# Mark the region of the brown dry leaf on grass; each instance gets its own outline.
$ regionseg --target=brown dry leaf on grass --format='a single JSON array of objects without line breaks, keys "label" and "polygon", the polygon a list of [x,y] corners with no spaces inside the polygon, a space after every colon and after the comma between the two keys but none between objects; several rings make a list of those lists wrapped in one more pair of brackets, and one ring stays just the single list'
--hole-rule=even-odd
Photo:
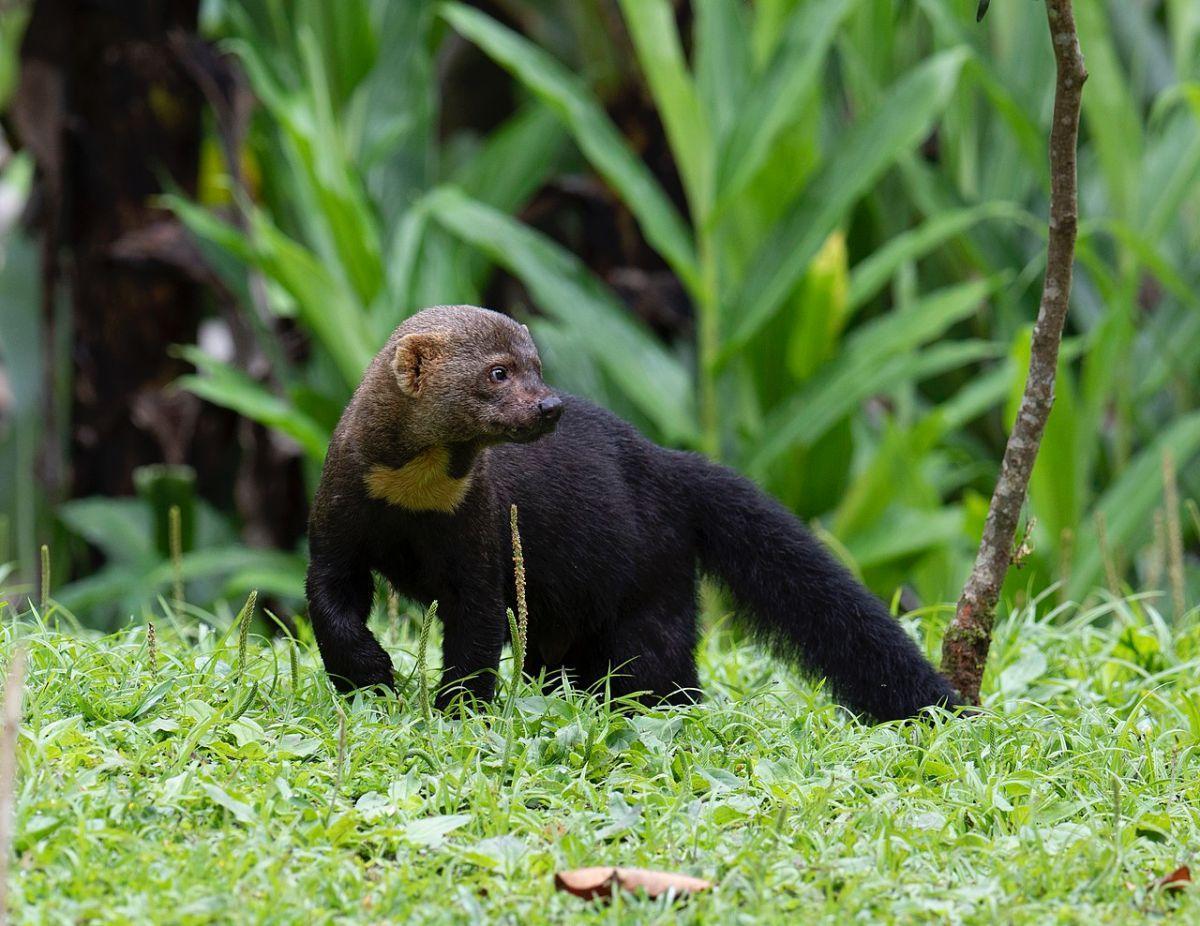
[{"label": "brown dry leaf on grass", "polygon": [[611,898],[614,886],[629,892],[643,892],[653,899],[671,891],[680,896],[709,889],[713,886],[709,881],[677,873],[633,868],[601,867],[591,867],[555,873],[555,883],[557,888],[584,899],[601,898]]},{"label": "brown dry leaf on grass", "polygon": [[1193,883],[1189,866],[1183,865],[1166,875],[1154,880],[1148,887],[1153,890],[1181,890]]}]

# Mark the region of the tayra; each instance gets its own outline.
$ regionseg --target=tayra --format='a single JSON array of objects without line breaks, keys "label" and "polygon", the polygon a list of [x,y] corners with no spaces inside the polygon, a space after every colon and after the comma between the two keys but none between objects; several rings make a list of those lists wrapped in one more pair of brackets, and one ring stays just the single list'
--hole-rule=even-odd
[{"label": "tayra", "polygon": [[401,324],[369,367],[334,433],[310,520],[311,562],[307,579],[310,619],[328,672],[341,689],[394,683],[391,659],[367,628],[376,571],[400,593],[423,603],[437,600],[444,629],[442,707],[461,691],[489,699],[507,632],[506,608],[515,604],[508,508],[517,504],[528,579],[529,635],[525,671],[556,676],[565,668],[579,686],[589,686],[613,672],[610,691],[678,703],[696,697],[697,579],[701,571],[725,584],[752,632],[806,671],[826,677],[833,693],[850,708],[877,719],[907,718],[926,706],[956,704],[956,696],[885,608],[821,546],[795,517],[741,476],[692,453],[663,449],[611,414],[579,398],[558,395],[543,383],[538,353],[526,327],[499,313],[472,306],[428,308]]}]

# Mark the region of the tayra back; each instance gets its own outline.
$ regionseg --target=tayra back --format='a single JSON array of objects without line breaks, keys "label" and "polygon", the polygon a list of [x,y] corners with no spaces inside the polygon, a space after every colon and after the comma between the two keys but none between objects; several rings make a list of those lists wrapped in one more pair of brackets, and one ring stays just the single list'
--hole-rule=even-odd
[{"label": "tayra back", "polygon": [[391,659],[366,627],[377,571],[401,594],[425,603],[435,600],[444,626],[442,707],[460,692],[489,699],[507,633],[506,608],[514,605],[508,508],[517,504],[528,579],[529,633],[525,669],[529,674],[569,672],[579,686],[590,686],[611,673],[610,691],[673,702],[696,698],[697,583],[700,572],[724,583],[752,633],[801,669],[826,678],[833,693],[850,708],[879,720],[910,716],[926,706],[957,704],[956,696],[884,607],[827,552],[795,517],[741,476],[694,454],[660,448],[613,415],[579,398],[558,395],[543,383],[538,355],[527,328],[501,314],[465,305],[425,309],[402,324],[373,361],[334,433],[310,519],[309,615],[327,670],[341,689],[394,683]]}]

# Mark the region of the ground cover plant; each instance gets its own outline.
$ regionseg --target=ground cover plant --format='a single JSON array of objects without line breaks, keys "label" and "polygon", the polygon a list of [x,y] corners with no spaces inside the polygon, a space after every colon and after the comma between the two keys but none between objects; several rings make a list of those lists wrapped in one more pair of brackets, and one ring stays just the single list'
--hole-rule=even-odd
[{"label": "ground cover plant", "polygon": [[[479,301],[528,321],[546,360],[547,382],[605,404],[662,444],[701,451],[746,473],[800,516],[935,654],[957,595],[976,547],[1022,389],[1046,248],[1053,57],[1040,4],[989,3],[875,0],[192,0],[185,21],[140,33],[155,4],[16,0],[0,13],[0,671],[26,657],[15,791],[8,787],[9,722],[0,738],[0,910],[23,922],[1112,922],[1200,920],[1200,558],[1200,6],[1193,0],[1078,3],[1078,30],[1090,76],[1082,102],[1077,260],[1051,415],[1015,536],[992,548],[1012,555],[978,717],[866,726],[733,632],[710,595],[700,658],[706,701],[688,709],[652,709],[573,691],[544,692],[505,659],[496,703],[465,714],[432,711],[437,622],[383,596],[373,622],[400,669],[400,696],[333,694],[302,613],[306,510],[334,424],[367,360],[397,322],[431,302]],[[555,891],[555,873],[595,865],[644,866],[704,878],[716,887],[683,903],[627,895],[592,903]],[[158,314],[100,284],[130,274],[126,295],[156,294],[164,271],[182,296],[156,340],[94,340],[96,318],[133,331]],[[172,171],[127,112],[193,127]],[[30,62],[63,83],[62,114],[28,92]],[[84,240],[95,214],[139,215],[98,250]],[[70,31],[103,43],[60,42],[58,5],[109,19]],[[114,391],[88,367],[88,357],[142,371]],[[61,210],[102,192],[137,208]],[[93,170],[87,152],[125,156],[123,170]]]},{"label": "ground cover plant", "polygon": [[[865,726],[716,621],[701,647],[705,703],[689,709],[652,710],[619,706],[569,691],[544,696],[524,682],[490,708],[458,717],[422,710],[420,620],[375,619],[404,679],[400,698],[334,695],[310,642],[243,634],[235,616],[162,605],[144,620],[106,637],[79,631],[59,611],[6,616],[2,632],[5,664],[18,643],[30,658],[19,762],[11,908],[22,922],[513,922],[1121,922],[1173,912],[1181,923],[1200,915],[1200,891],[1151,888],[1153,880],[1191,861],[1200,845],[1200,610],[1170,626],[1159,616],[1153,595],[1013,613],[1000,626],[978,719]],[[554,891],[557,870],[608,863],[670,869],[714,880],[717,889],[678,905],[625,895],[609,905]],[[920,623],[931,651],[947,612],[923,614]]]}]

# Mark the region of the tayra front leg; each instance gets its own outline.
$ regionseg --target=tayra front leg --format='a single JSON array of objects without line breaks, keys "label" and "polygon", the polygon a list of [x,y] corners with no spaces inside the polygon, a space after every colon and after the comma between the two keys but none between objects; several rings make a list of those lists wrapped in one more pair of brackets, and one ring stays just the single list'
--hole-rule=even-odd
[{"label": "tayra front leg", "polygon": [[507,630],[507,620],[499,573],[490,571],[485,575],[463,577],[452,592],[443,595],[439,602],[438,612],[443,624],[443,667],[442,682],[435,702],[437,707],[444,710],[460,697],[489,701],[494,697],[496,678]]},{"label": "tayra front leg", "polygon": [[339,557],[324,557],[314,552],[308,571],[306,585],[311,625],[327,671],[336,687],[342,692],[378,685],[395,688],[394,672],[391,658],[368,629],[367,622],[374,598],[374,584],[366,559]]}]

